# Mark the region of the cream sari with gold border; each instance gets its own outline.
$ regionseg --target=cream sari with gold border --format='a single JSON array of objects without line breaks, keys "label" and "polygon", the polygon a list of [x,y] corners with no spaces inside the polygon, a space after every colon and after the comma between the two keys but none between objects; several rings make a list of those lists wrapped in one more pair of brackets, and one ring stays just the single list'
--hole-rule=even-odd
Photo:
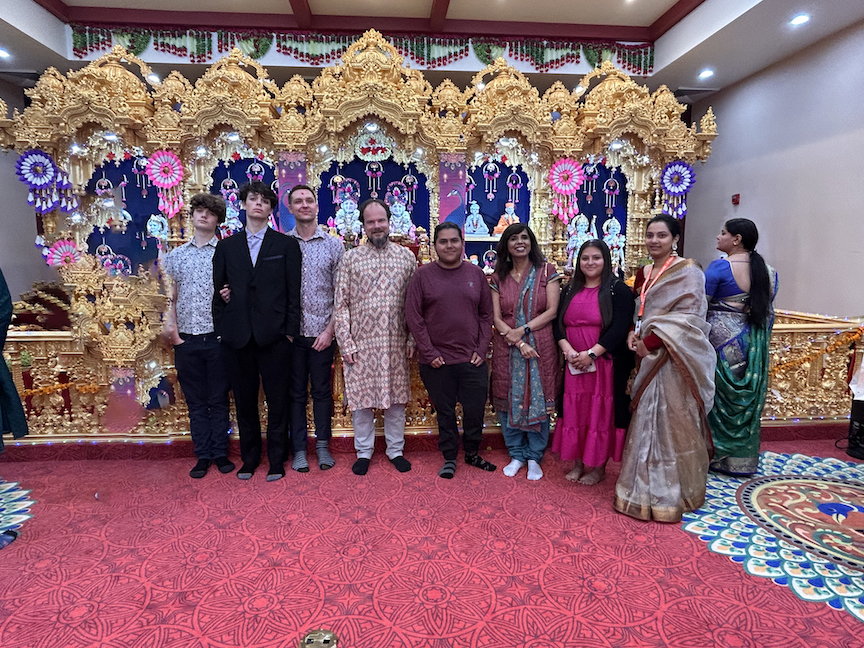
[{"label": "cream sari with gold border", "polygon": [[685,511],[695,510],[704,503],[711,439],[705,416],[713,404],[716,354],[708,339],[709,326],[705,320],[707,308],[704,273],[693,260],[683,260],[667,269],[647,294],[642,323],[643,337],[653,332],[663,341],[664,347],[641,359],[632,390],[634,412],[628,432],[614,504],[618,511],[639,519],[678,522]]}]

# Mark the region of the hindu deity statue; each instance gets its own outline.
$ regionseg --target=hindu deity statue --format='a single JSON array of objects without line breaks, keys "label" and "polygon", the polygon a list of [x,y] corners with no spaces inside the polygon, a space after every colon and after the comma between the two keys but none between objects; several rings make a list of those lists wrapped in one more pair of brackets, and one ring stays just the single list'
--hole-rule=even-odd
[{"label": "hindu deity statue", "polygon": [[400,181],[394,181],[389,184],[385,196],[385,201],[390,208],[391,215],[390,224],[390,229],[391,233],[408,237],[414,240],[415,236],[414,231],[415,229],[411,219],[411,214],[407,207],[408,193],[406,187]]},{"label": "hindu deity statue", "polygon": [[566,267],[572,270],[574,258],[580,248],[586,241],[598,238],[596,227],[596,215],[592,217],[590,223],[585,215],[580,213],[576,218],[572,220],[568,227],[568,233],[569,237],[567,245],[567,254],[568,258]]},{"label": "hindu deity statue", "polygon": [[505,212],[501,216],[498,223],[495,227],[493,231],[494,234],[501,234],[509,225],[521,222],[518,216],[515,213],[515,204],[509,201],[505,203]]},{"label": "hindu deity statue", "polygon": [[344,237],[351,233],[355,238],[359,236],[362,229],[358,204],[360,194],[359,183],[351,178],[345,178],[339,185],[336,192],[336,203],[340,205],[335,216],[335,223],[338,234]]},{"label": "hindu deity statue", "polygon": [[609,248],[611,256],[613,271],[617,274],[624,266],[625,260],[624,249],[626,241],[626,237],[621,232],[621,226],[617,218],[611,217],[603,224],[602,229],[604,233],[603,240]]},{"label": "hindu deity statue", "polygon": [[465,235],[484,236],[489,236],[489,229],[480,212],[479,204],[475,201],[471,201],[470,206],[470,212],[465,221]]}]

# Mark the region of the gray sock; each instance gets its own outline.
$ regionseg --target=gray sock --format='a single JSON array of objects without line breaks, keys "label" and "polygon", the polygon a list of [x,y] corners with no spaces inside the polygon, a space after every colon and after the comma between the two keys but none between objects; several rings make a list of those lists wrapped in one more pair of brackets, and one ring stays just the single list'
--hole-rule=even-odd
[{"label": "gray sock", "polygon": [[292,469],[299,472],[309,472],[309,467],[306,456],[306,450],[296,451],[292,463]]},{"label": "gray sock", "polygon": [[316,450],[319,466],[322,470],[329,469],[335,465],[335,461],[329,451],[328,447],[329,441],[327,440],[316,440]]}]

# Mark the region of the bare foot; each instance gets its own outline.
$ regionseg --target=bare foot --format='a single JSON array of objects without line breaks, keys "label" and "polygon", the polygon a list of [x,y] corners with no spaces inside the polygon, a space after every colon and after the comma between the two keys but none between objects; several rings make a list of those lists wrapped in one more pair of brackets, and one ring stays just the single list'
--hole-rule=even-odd
[{"label": "bare foot", "polygon": [[575,483],[577,480],[578,482],[584,471],[584,463],[580,460],[576,460],[573,468],[570,472],[565,475],[565,479]]},{"label": "bare foot", "polygon": [[580,484],[591,486],[596,484],[602,480],[605,476],[605,466],[601,466],[596,468],[592,468],[578,480]]}]

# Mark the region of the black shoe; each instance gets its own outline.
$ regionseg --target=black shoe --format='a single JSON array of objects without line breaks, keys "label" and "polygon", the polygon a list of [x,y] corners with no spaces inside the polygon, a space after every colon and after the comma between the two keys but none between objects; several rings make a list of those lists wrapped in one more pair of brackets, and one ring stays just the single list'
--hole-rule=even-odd
[{"label": "black shoe", "polygon": [[356,475],[363,475],[367,474],[369,467],[370,463],[370,459],[366,458],[358,458],[352,467],[352,472]]},{"label": "black shoe", "polygon": [[211,463],[209,459],[202,459],[204,458],[198,460],[198,461],[189,474],[191,478],[199,479],[205,476]]},{"label": "black shoe", "polygon": [[250,464],[244,463],[240,469],[237,473],[237,478],[243,480],[247,480],[251,479],[257,467],[257,466]]},{"label": "black shoe", "polygon": [[266,477],[266,481],[270,482],[275,481],[281,479],[285,476],[285,472],[283,464],[270,465],[268,473]]},{"label": "black shoe", "polygon": [[407,460],[401,455],[390,459],[391,463],[395,466],[398,471],[402,473],[407,472],[411,470],[411,463]]},{"label": "black shoe", "polygon": [[218,469],[220,473],[226,474],[232,472],[235,468],[235,464],[231,462],[228,458],[223,456],[217,458],[213,460]]},{"label": "black shoe", "polygon": [[465,463],[472,466],[477,467],[485,471],[492,472],[496,470],[497,466],[483,459],[477,454],[470,455],[466,454],[464,458]]}]

